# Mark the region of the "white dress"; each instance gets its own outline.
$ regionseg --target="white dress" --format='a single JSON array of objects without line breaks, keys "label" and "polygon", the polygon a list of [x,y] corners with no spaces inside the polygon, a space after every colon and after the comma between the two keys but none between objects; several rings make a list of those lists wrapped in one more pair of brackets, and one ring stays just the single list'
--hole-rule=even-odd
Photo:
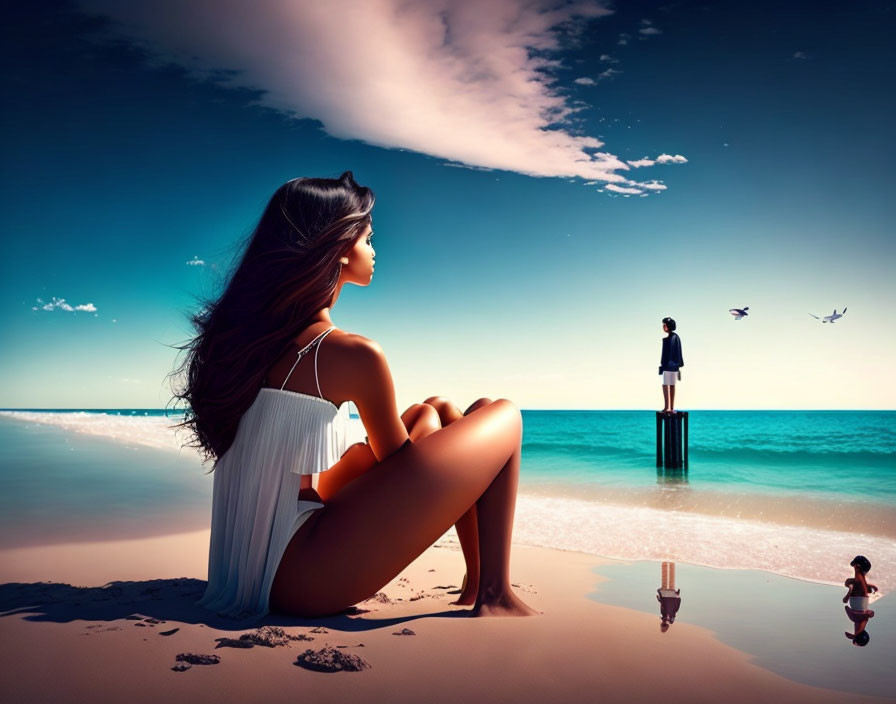
[{"label": "white dress", "polygon": [[[338,461],[352,441],[359,439],[357,427],[351,427],[347,402],[338,408],[325,398],[264,386],[240,420],[233,443],[217,462],[214,469],[212,510],[207,589],[197,604],[222,615],[234,618],[260,618],[268,613],[270,588],[284,551],[293,535],[322,503],[315,501],[298,500],[301,476],[325,471]],[[317,374],[317,353],[319,342],[334,328],[330,328],[298,352],[296,362],[315,346],[315,378]]]}]

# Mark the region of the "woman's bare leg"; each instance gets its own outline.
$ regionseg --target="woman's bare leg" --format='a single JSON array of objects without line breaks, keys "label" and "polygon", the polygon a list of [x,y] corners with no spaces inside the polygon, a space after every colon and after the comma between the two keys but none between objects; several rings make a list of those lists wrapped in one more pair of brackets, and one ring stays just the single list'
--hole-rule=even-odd
[{"label": "woman's bare leg", "polygon": [[509,579],[509,557],[522,428],[520,413],[510,401],[498,400],[413,443],[407,445],[343,488],[323,509],[316,511],[289,542],[271,588],[271,609],[293,614],[315,616],[334,614],[373,595],[415,559],[476,503],[479,533],[480,589],[472,615],[528,615],[536,613],[512,592]]},{"label": "woman's bare leg", "polygon": [[[479,537],[477,523],[476,507],[474,503],[456,523],[455,527],[464,557],[466,570],[458,598],[451,603],[455,605],[471,605],[475,603],[478,592],[480,571],[479,548]],[[491,399],[483,398],[476,401],[462,413],[457,406],[444,397],[434,396],[426,399],[424,403],[433,407],[438,413],[442,427],[446,427],[460,418],[492,402]]]}]

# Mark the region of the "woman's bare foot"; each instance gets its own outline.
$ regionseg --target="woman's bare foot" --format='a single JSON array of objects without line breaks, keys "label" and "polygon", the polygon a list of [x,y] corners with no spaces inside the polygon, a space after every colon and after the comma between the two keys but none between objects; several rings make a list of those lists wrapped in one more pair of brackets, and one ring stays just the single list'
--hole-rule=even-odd
[{"label": "woman's bare foot", "polygon": [[470,613],[470,617],[505,616],[534,616],[542,613],[528,606],[510,590],[507,591],[496,597],[484,597],[480,595]]},{"label": "woman's bare foot", "polygon": [[469,584],[467,574],[465,574],[463,580],[459,596],[455,601],[450,602],[450,604],[462,606],[473,605],[475,604],[478,590],[478,579],[476,584]]}]

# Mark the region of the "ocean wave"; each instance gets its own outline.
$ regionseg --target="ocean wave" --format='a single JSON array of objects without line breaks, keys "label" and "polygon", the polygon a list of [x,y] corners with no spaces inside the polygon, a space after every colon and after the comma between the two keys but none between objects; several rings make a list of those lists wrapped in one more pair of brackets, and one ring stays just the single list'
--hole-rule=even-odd
[{"label": "ocean wave", "polygon": [[[115,413],[76,412],[12,411],[0,411],[0,416],[23,422],[35,423],[52,426],[68,431],[106,438],[115,442],[129,445],[133,444],[168,450],[192,452],[198,459],[201,455],[199,451],[186,445],[193,441],[187,429],[175,429],[174,425],[182,420],[184,416],[134,416]],[[348,432],[350,443],[363,440],[365,431],[359,419],[349,419]]]}]

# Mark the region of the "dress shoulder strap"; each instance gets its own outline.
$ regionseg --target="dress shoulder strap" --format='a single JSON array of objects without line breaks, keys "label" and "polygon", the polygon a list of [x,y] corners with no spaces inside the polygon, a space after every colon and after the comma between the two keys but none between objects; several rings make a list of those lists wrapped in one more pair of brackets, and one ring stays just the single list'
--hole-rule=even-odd
[{"label": "dress shoulder strap", "polygon": [[318,354],[320,347],[320,342],[335,328],[330,328],[323,333],[318,339],[318,343],[315,349],[314,365],[315,377],[318,393],[319,398],[323,398],[319,383],[318,370],[318,363],[317,365]]},{"label": "dress shoulder strap", "polygon": [[[315,344],[320,342],[325,336],[335,328],[331,327],[318,335],[314,338],[304,347],[299,350],[295,361],[286,377],[281,385],[280,390],[284,390],[286,383],[300,360],[308,353]],[[315,375],[317,378],[316,359],[316,353],[315,356]]]}]

